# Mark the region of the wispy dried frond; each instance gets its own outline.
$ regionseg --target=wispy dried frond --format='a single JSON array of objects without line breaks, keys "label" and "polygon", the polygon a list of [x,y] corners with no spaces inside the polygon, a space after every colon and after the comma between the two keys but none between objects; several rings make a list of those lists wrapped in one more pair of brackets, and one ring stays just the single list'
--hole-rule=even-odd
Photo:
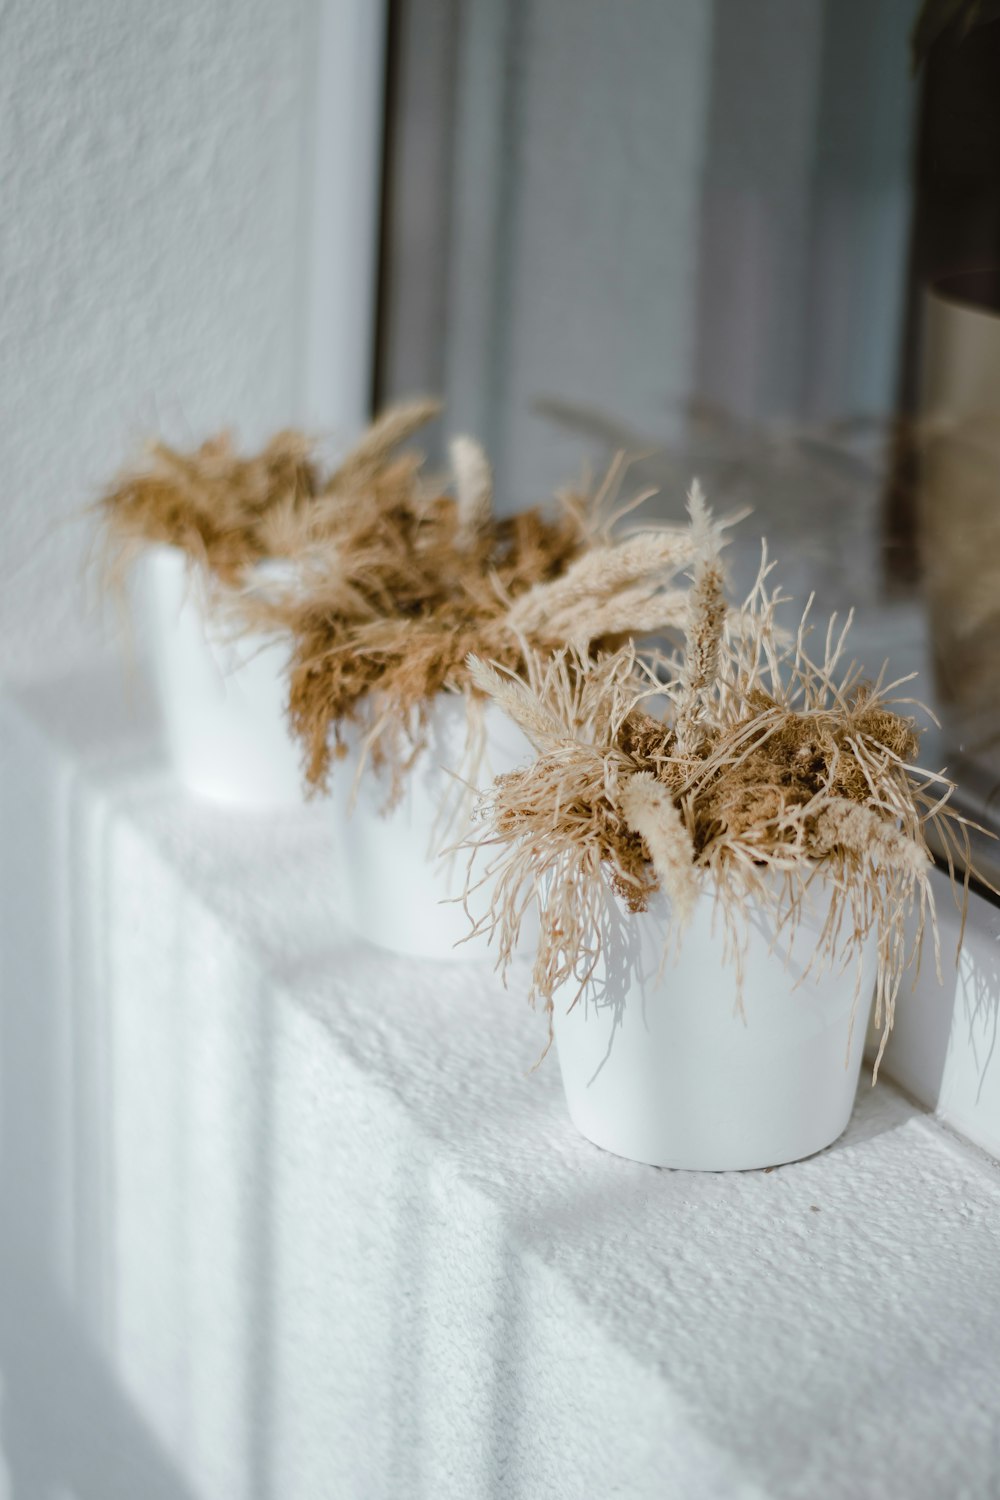
[{"label": "wispy dried frond", "polygon": [[555,748],[567,738],[564,726],[533,690],[513,674],[499,671],[470,653],[468,660],[469,675],[473,686],[486,696],[491,697],[522,730],[538,751]]},{"label": "wispy dried frond", "polygon": [[409,490],[382,507],[377,489],[336,539],[341,573],[368,607],[363,617],[353,600],[331,588],[321,569],[304,573],[302,589],[281,623],[294,640],[289,692],[292,729],[305,747],[308,784],[324,788],[335,758],[338,727],[348,720],[362,725],[374,768],[389,771],[395,796],[421,742],[410,731],[439,692],[473,692],[466,659],[472,652],[511,668],[523,667],[522,639],[505,623],[512,601],[539,579],[558,575],[583,545],[579,527],[562,513],[550,518],[537,509],[509,518],[491,518],[475,534],[461,533],[456,499],[444,493],[428,504],[414,481]]},{"label": "wispy dried frond", "polygon": [[395,450],[440,413],[441,403],[432,399],[419,399],[398,404],[388,409],[375,421],[324,485],[324,489],[334,492],[344,489],[354,489],[369,482],[379,473]]},{"label": "wispy dried frond", "polygon": [[571,644],[585,650],[593,640],[612,640],[621,636],[639,637],[682,628],[686,618],[687,596],[683,590],[666,590],[652,582],[622,589],[617,595],[596,602],[589,608],[580,607],[567,619],[559,620],[563,628],[557,632]]},{"label": "wispy dried frond", "polygon": [[277,557],[301,559],[350,527],[350,518],[377,491],[379,508],[391,510],[393,499],[413,491],[416,466],[411,460],[394,458],[394,448],[438,412],[435,402],[413,402],[388,410],[369,430],[333,473],[325,473],[316,441],[303,431],[281,431],[256,455],[241,457],[225,432],[186,454],[160,441],[151,442],[142,458],[112,483],[97,502],[105,537],[105,569],[115,582],[134,557],[150,544],[163,543],[178,547],[204,569],[207,582],[235,586],[262,560]]},{"label": "wispy dried frond", "polygon": [[[622,597],[625,590],[644,607],[652,597],[667,586],[693,554],[689,531],[673,529],[639,534],[615,545],[592,546],[557,579],[537,584],[512,607],[506,620],[510,628],[531,637],[543,633],[552,640],[589,640],[602,632],[589,632],[588,619],[591,612]],[[639,583],[646,585],[640,591],[634,588]]]}]

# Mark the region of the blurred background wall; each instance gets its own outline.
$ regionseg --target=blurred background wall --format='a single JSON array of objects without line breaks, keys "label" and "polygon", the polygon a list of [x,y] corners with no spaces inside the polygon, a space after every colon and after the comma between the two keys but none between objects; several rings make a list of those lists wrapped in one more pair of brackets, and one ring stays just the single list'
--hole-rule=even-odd
[{"label": "blurred background wall", "polygon": [[908,69],[913,0],[623,0],[611,7],[598,0],[401,0],[395,11],[380,376],[384,395],[421,385],[447,391],[450,423],[483,433],[498,467],[501,495],[508,505],[525,500],[579,470],[580,442],[541,420],[536,403],[549,397],[622,417],[636,430],[662,440],[678,431],[681,408],[690,397],[714,404],[739,422],[814,421],[888,412],[893,406],[909,219],[910,126],[916,91]]},{"label": "blurred background wall", "polygon": [[[0,671],[20,676],[56,663],[63,668],[100,640],[95,611],[82,606],[81,555],[87,533],[73,518],[140,438],[155,430],[189,442],[225,425],[253,443],[281,424],[316,416],[325,355],[311,346],[317,314],[330,313],[330,296],[318,298],[313,256],[329,229],[319,175],[343,141],[336,101],[351,102],[352,85],[335,87],[356,38],[330,36],[359,9],[329,0],[173,0],[140,6],[129,0],[5,0],[0,7],[0,452],[4,529],[0,555]],[[371,123],[355,114],[356,157],[375,189],[377,172],[363,138]],[[378,25],[382,6],[367,5],[368,25]],[[332,424],[345,414],[327,409],[320,414]],[[336,128],[318,140],[317,121]],[[367,257],[372,247],[355,221]]]}]

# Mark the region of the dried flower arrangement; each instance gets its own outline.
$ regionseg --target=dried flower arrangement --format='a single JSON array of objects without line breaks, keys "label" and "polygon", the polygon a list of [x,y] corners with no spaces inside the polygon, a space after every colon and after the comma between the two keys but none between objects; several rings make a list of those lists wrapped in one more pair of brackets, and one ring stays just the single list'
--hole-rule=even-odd
[{"label": "dried flower arrangement", "polygon": [[441,693],[462,694],[468,711],[469,745],[464,771],[474,776],[481,735],[482,698],[467,665],[470,653],[485,656],[521,671],[530,651],[546,652],[571,642],[582,656],[676,624],[683,611],[684,592],[669,586],[693,555],[688,528],[666,525],[613,538],[614,527],[646,497],[617,503],[624,465],[617,461],[594,496],[566,490],[552,515],[537,507],[498,519],[492,511],[492,478],[485,455],[471,439],[459,437],[451,446],[452,484],[426,477],[419,456],[390,457],[400,418],[391,416],[371,430],[360,466],[355,459],[350,499],[325,512],[322,546],[306,536],[298,546],[301,569],[295,591],[247,606],[254,625],[289,633],[293,641],[289,705],[290,724],[304,751],[307,783],[325,790],[348,723],[359,726],[371,766],[388,774],[391,807],[425,741],[428,714]]},{"label": "dried flower arrangement", "polygon": [[[585,987],[601,959],[602,916],[612,899],[638,914],[658,889],[669,901],[670,929],[663,942],[678,942],[696,899],[713,897],[726,959],[739,969],[747,909],[768,909],[776,931],[795,929],[809,882],[823,877],[833,890],[813,966],[850,965],[875,934],[878,948],[876,1016],[884,1049],[904,969],[918,958],[925,924],[937,939],[926,832],[932,824],[946,850],[969,849],[965,821],[947,806],[953,784],[913,764],[919,737],[908,711],[916,700],[891,696],[909,679],[866,681],[857,662],[843,666],[850,616],[840,630],[831,618],[819,659],[809,656],[808,606],[794,635],[783,634],[775,619],[783,595],[770,586],[766,547],[755,587],[736,619],[726,603],[721,531],[695,484],[688,498],[695,552],[680,655],[650,660],[629,644],[587,663],[569,646],[548,660],[531,655],[523,678],[480,658],[470,662],[471,677],[517,722],[538,752],[532,764],[499,777],[479,805],[484,826],[475,850],[487,857],[494,901],[486,925],[498,934],[502,965],[510,965],[524,914],[537,901],[541,918],[532,994],[552,1013],[553,997],[564,984]],[[905,920],[914,903],[919,915],[916,941],[908,952]]]},{"label": "dried flower arrangement", "polygon": [[[692,556],[688,528],[662,525],[612,537],[617,525],[647,497],[618,502],[625,464],[618,459],[595,494],[566,490],[550,514],[538,506],[501,519],[493,514],[490,466],[478,444],[465,437],[451,443],[451,478],[428,475],[421,455],[398,447],[438,412],[437,403],[417,400],[388,410],[332,472],[327,472],[305,433],[281,432],[256,456],[241,458],[224,435],[187,454],[154,442],[144,462],[120,476],[100,500],[111,573],[119,576],[141,549],[161,541],[182,549],[224,600],[231,630],[277,634],[292,640],[288,707],[291,730],[302,748],[307,786],[325,791],[348,722],[359,725],[373,768],[388,770],[390,806],[424,742],[428,710],[441,692],[463,694],[468,711],[470,747],[464,770],[474,775],[482,742],[481,699],[466,662],[472,652],[521,671],[530,650],[549,651],[570,643],[584,655],[677,624],[684,609],[684,592],[669,586]],[[255,567],[278,558],[291,568],[295,584],[264,590],[253,585]]]}]

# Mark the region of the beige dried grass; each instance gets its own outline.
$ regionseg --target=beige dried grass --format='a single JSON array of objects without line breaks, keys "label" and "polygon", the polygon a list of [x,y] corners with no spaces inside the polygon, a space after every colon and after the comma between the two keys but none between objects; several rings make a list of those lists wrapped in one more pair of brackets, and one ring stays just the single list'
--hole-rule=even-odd
[{"label": "beige dried grass", "polygon": [[[948,806],[952,783],[913,764],[919,742],[909,698],[893,697],[905,683],[866,682],[855,664],[842,668],[847,629],[831,619],[818,658],[809,655],[809,608],[790,637],[777,628],[780,591],[770,588],[766,549],[755,588],[739,613],[727,614],[719,558],[719,531],[697,489],[691,491],[691,517],[696,544],[684,658],[666,681],[630,646],[592,660],[568,647],[547,663],[532,657],[520,684],[475,666],[476,683],[533,728],[536,761],[499,779],[481,800],[481,854],[495,883],[492,912],[480,925],[495,932],[504,967],[514,956],[525,911],[536,902],[542,916],[532,992],[551,1011],[554,993],[566,984],[583,988],[600,957],[602,918],[608,885],[632,912],[642,912],[657,889],[667,894],[675,937],[700,890],[712,892],[738,988],[748,909],[768,910],[775,931],[792,930],[802,918],[808,885],[820,871],[831,889],[830,908],[810,967],[855,964],[860,982],[862,952],[872,937],[878,948],[875,1017],[884,1049],[904,971],[917,963],[926,925],[938,954],[927,833],[932,827],[946,850],[968,854],[968,824]],[[916,942],[907,948],[907,919],[916,907]],[[656,693],[667,706],[662,714],[649,712]]]},{"label": "beige dried grass", "polygon": [[229,432],[217,435],[187,454],[159,440],[151,441],[138,461],[122,470],[96,502],[104,533],[106,573],[115,581],[141,550],[158,542],[178,547],[203,568],[207,581],[239,588],[257,563],[273,558],[302,559],[341,535],[346,517],[373,490],[378,492],[380,507],[390,511],[394,502],[410,504],[415,460],[395,456],[396,447],[439,413],[439,403],[422,399],[393,408],[374,423],[335,471],[326,472],[315,439],[297,429],[278,432],[257,455],[238,455]]},{"label": "beige dried grass", "polygon": [[227,432],[208,440],[191,453],[183,453],[161,441],[150,442],[141,460],[121,473],[98,500],[97,508],[103,523],[106,572],[116,582],[137,554],[150,544],[176,545],[219,582],[236,585],[250,567],[276,551],[270,530],[286,533],[317,489],[318,475],[309,439],[301,432],[278,432],[259,454],[246,458],[238,455]]},{"label": "beige dried grass", "polygon": [[671,528],[652,532],[644,532],[613,545],[594,546],[572,563],[561,577],[539,583],[519,599],[508,614],[508,625],[528,637],[543,631],[552,639],[587,640],[591,613],[619,605],[624,597],[643,610],[650,601],[661,598],[663,577],[672,577],[694,556],[691,535],[687,529]]}]

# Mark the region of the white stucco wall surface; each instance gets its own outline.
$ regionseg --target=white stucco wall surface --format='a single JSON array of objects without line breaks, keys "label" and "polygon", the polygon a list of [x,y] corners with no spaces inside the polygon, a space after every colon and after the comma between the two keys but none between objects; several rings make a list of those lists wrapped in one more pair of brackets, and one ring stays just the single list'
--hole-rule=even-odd
[{"label": "white stucco wall surface", "polygon": [[20,676],[75,658],[95,645],[96,621],[81,605],[82,529],[71,520],[133,445],[152,428],[187,439],[228,424],[249,441],[293,417],[299,397],[308,140],[313,114],[314,0],[171,0],[168,5],[138,7],[129,0],[4,0],[0,10],[0,672]]}]

